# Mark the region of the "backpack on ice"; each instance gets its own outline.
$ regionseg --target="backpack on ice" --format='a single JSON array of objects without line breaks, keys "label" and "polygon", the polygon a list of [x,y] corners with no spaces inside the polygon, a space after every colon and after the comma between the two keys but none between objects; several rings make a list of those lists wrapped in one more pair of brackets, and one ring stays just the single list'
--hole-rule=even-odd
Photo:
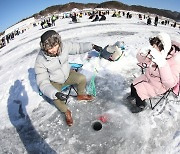
[{"label": "backpack on ice", "polygon": [[117,41],[114,45],[108,45],[101,51],[100,52],[100,57],[101,57],[110,61],[116,61],[120,59],[120,58],[123,54],[125,48],[124,47],[124,42]]}]

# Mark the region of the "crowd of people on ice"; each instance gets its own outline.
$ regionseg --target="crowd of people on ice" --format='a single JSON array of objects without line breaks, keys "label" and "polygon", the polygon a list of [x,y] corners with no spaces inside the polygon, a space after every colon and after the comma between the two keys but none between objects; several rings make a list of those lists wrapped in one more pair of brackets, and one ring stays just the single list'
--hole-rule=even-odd
[{"label": "crowd of people on ice", "polygon": [[[91,11],[85,12],[83,12],[81,11],[77,13],[73,12],[69,14],[65,13],[63,13],[63,16],[53,15],[50,17],[44,17],[43,21],[42,18],[40,22],[41,23],[37,23],[42,26],[40,27],[43,29],[54,26],[58,26],[56,24],[56,20],[60,19],[69,18],[71,19],[71,23],[76,23],[80,22],[80,18],[81,18],[84,16],[88,16],[88,17],[91,21],[92,22],[102,21],[106,20],[107,15],[108,16],[120,18],[121,17],[126,17],[127,19],[131,19],[132,17],[137,16],[137,14],[133,14],[128,11],[113,11],[113,13],[110,13],[110,10],[106,10],[104,11],[95,11],[89,12]],[[152,22],[152,17],[151,17],[148,15],[142,14],[138,14],[138,18],[141,20],[146,20],[147,25],[152,25],[156,26],[159,24],[165,25],[169,25],[175,28],[175,27],[179,27],[178,26],[176,22],[170,22],[170,20],[168,19],[162,20],[161,21],[157,15],[154,18],[154,22]],[[14,40],[15,36],[25,32],[27,30],[25,29],[21,30],[16,30],[8,34],[7,34],[0,38],[0,48],[1,48],[7,45],[10,41]],[[36,23],[34,27],[37,26]],[[180,25],[179,28],[180,30]]]},{"label": "crowd of people on ice", "polygon": [[[25,28],[21,30],[17,29],[13,31],[12,32],[7,34],[0,39],[0,48],[1,48],[7,45],[8,43],[9,45],[9,42],[15,39],[15,37],[23,33],[28,29]],[[52,17],[47,19],[44,19],[43,22],[42,20],[40,24],[42,28],[42,29],[47,28],[53,26],[55,26],[55,22],[58,18],[58,16],[52,15]],[[36,23],[33,23],[33,27],[36,27],[37,26]]]}]

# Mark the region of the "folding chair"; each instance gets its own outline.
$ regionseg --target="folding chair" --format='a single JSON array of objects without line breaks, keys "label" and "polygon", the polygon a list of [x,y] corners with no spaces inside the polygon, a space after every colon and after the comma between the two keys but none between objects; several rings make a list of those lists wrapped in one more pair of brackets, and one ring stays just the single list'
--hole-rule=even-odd
[{"label": "folding chair", "polygon": [[[67,98],[65,103],[67,103],[67,101],[69,97],[70,96],[77,97],[77,91],[75,87],[73,86],[75,85],[67,85],[65,86],[64,86],[61,88],[61,92],[67,92]],[[76,72],[80,70],[78,69],[81,69],[83,65],[84,64],[72,63],[68,63],[71,65],[71,69],[75,70]],[[39,95],[42,96],[43,96],[43,94],[39,89]],[[71,94],[72,90],[73,89],[76,94],[72,95],[74,94]]]},{"label": "folding chair", "polygon": [[149,98],[149,100],[151,107],[152,110],[160,103],[162,99],[167,99],[167,98],[169,95],[171,91],[171,89],[170,89],[167,91],[163,94],[162,93],[162,97],[156,102],[154,106],[152,104],[151,98]]},{"label": "folding chair", "polygon": [[[67,92],[66,96],[67,94],[66,98],[67,98],[65,102],[65,104],[66,104],[69,97],[69,96],[76,97],[77,97],[77,91],[74,86],[75,85],[67,85],[62,87],[61,92],[63,92],[63,93]],[[75,94],[73,95],[72,93],[71,95],[72,89],[74,90]]]},{"label": "folding chair", "polygon": [[68,63],[71,65],[71,69],[75,70],[76,72],[80,70],[78,69],[81,69],[83,65],[84,64],[72,63]]},{"label": "folding chair", "polygon": [[176,86],[170,89],[163,94],[162,93],[162,97],[156,102],[154,106],[153,106],[150,97],[149,99],[152,111],[159,103],[160,103],[162,99],[167,99],[167,98],[171,92],[174,93],[175,97],[178,97],[180,92],[180,74],[179,77],[179,81],[176,85]]}]

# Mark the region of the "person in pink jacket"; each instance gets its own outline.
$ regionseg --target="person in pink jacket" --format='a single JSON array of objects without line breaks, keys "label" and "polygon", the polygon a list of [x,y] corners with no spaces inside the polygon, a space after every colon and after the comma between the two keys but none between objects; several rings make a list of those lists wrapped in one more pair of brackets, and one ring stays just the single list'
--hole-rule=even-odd
[{"label": "person in pink jacket", "polygon": [[156,36],[152,38],[149,39],[150,46],[149,46],[138,51],[137,55],[137,59],[139,63],[139,65],[145,68],[145,73],[141,75],[135,79],[131,85],[131,92],[130,99],[134,98],[136,102],[136,105],[139,110],[136,112],[139,112],[143,110],[146,105],[146,104],[145,100],[151,98],[155,97],[166,92],[168,89],[172,88],[179,83],[180,67],[180,52],[177,52],[180,50],[178,46],[177,42],[176,45],[172,45],[170,37],[167,33],[161,32]]}]

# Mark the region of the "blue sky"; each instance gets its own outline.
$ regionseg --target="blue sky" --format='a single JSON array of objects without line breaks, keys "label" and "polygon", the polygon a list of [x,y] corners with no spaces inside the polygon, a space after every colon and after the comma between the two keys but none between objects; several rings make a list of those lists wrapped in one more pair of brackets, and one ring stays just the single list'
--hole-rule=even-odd
[{"label": "blue sky", "polygon": [[[70,2],[74,2],[87,3],[91,2],[92,3],[100,3],[108,0],[76,0],[72,1],[66,0],[1,0],[0,5],[0,13],[1,17],[0,18],[0,32],[4,31],[6,29],[24,18],[28,17],[50,6],[55,5],[64,4]],[[130,5],[140,5],[149,7],[165,9],[169,10],[176,11],[180,12],[180,0],[134,0],[121,0],[120,2]]]}]

